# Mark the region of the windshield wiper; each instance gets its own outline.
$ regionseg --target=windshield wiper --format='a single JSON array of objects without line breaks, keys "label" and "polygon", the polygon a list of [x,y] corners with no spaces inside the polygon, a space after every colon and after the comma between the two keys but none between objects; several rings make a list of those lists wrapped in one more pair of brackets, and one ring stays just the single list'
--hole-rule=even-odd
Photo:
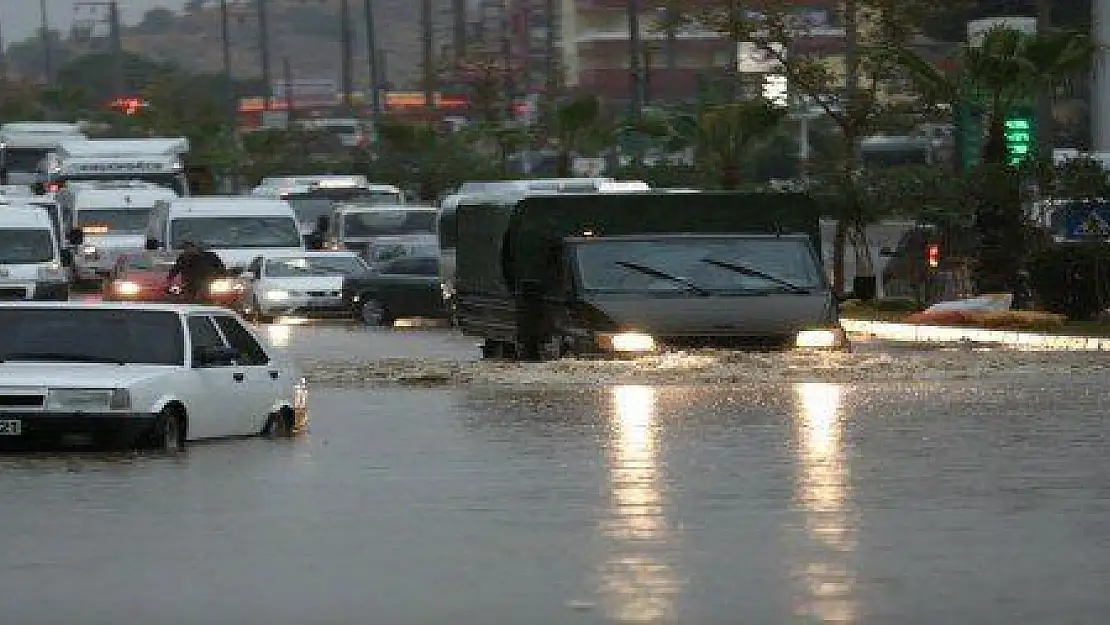
[{"label": "windshield wiper", "polygon": [[640,272],[647,275],[670,281],[683,286],[691,292],[701,296],[710,296],[711,292],[689,280],[663,271],[652,267],[629,261],[614,261],[616,265]]},{"label": "windshield wiper", "polygon": [[796,285],[790,282],[747,266],[719,260],[710,258],[704,258],[699,261],[705,263],[726,269],[745,275],[762,279],[778,285],[796,294],[808,294],[812,291],[807,288]]},{"label": "windshield wiper", "polygon": [[124,360],[117,358],[84,354],[59,352],[13,352],[0,356],[0,362],[17,361],[38,361],[116,364],[122,366],[128,364]]}]

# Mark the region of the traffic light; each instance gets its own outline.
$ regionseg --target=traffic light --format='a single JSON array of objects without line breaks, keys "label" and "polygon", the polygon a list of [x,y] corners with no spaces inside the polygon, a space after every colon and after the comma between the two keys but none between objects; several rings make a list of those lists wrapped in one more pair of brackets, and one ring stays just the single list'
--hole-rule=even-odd
[{"label": "traffic light", "polygon": [[1004,122],[1004,127],[1007,156],[1007,164],[1012,165],[1018,165],[1034,155],[1035,129],[1035,117],[1032,112],[1024,109],[1020,109],[1012,112],[1007,116]]},{"label": "traffic light", "polygon": [[938,268],[940,263],[940,246],[937,244],[930,244],[927,248],[927,264],[929,268],[934,269]]}]

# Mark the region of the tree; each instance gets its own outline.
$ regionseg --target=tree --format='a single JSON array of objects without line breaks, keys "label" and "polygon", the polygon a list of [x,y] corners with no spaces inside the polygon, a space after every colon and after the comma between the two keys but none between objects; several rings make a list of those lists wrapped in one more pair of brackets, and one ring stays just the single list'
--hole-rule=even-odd
[{"label": "tree", "polygon": [[[859,168],[859,141],[881,116],[884,89],[898,73],[895,52],[906,44],[928,16],[965,4],[965,0],[848,0],[844,3],[845,51],[843,77],[833,70],[827,57],[797,44],[812,36],[813,26],[800,19],[795,3],[788,0],[752,0],[744,3],[743,12],[730,0],[677,0],[680,7],[676,14],[681,25],[708,28],[727,35],[732,42],[746,42],[773,63],[796,91],[821,107],[838,128],[843,144],[839,186],[844,197],[838,208],[833,264],[834,290],[844,291],[844,254],[849,238],[863,240],[865,215],[860,210],[854,179]],[[871,267],[870,251],[857,248],[857,268],[867,272]]]},{"label": "tree", "polygon": [[911,50],[903,48],[898,51],[898,62],[908,70],[924,97],[956,109],[965,103],[979,101],[983,102],[987,118],[987,138],[982,154],[984,162],[1001,165],[1006,163],[1005,119],[1016,105],[1032,101],[1041,91],[1051,91],[1089,70],[1097,48],[1086,34],[1062,31],[1031,35],[1001,26],[986,33],[979,47],[965,45],[961,51],[955,69],[945,70],[927,61]]},{"label": "tree", "polygon": [[596,134],[600,131],[601,115],[600,102],[596,96],[586,95],[573,100],[557,108],[554,115],[554,137],[557,143],[557,177],[570,177],[572,173],[572,163],[573,155],[582,148],[584,143],[589,140],[591,134]]},{"label": "tree", "polygon": [[148,10],[144,13],[141,21],[136,28],[140,33],[147,34],[161,34],[170,32],[174,29],[177,17],[173,11],[160,7],[156,7]]},{"label": "tree", "polygon": [[697,133],[697,157],[719,172],[721,188],[732,190],[739,188],[742,157],[750,150],[752,142],[772,135],[786,116],[786,110],[761,98],[753,100],[715,106],[702,113],[698,120]]}]

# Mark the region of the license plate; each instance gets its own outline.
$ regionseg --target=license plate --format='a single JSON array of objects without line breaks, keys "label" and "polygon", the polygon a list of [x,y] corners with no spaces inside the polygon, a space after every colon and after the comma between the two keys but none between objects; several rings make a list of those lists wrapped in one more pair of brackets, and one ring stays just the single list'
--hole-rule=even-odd
[{"label": "license plate", "polygon": [[21,436],[21,428],[22,424],[20,420],[0,420],[0,436]]}]

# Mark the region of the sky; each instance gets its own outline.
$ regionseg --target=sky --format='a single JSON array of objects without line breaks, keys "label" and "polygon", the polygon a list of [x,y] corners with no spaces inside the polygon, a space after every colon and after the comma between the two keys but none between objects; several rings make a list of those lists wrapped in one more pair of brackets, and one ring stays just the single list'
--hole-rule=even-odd
[{"label": "sky", "polygon": [[[5,44],[24,39],[34,34],[40,23],[40,0],[0,0],[0,33]],[[117,0],[125,23],[137,23],[146,10],[156,7],[162,7],[178,10],[184,5],[185,0]],[[46,0],[47,17],[51,28],[67,32],[74,18],[75,5],[81,4],[81,0]]]}]

